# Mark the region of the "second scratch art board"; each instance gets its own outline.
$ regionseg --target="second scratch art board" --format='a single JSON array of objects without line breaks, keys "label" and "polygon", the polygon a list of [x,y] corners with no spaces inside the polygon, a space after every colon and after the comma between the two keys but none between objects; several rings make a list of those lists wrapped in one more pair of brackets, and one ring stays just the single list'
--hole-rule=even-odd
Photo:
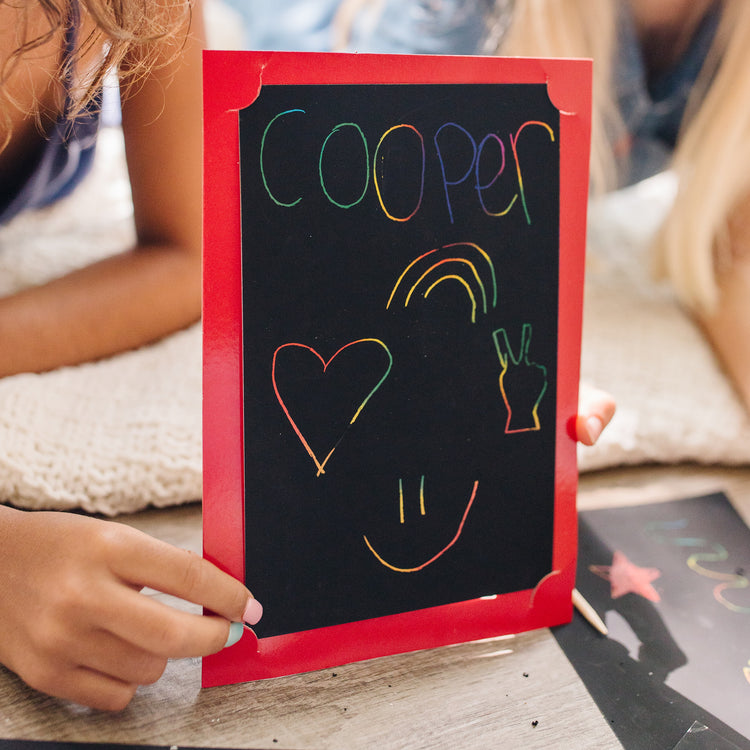
[{"label": "second scratch art board", "polygon": [[726,747],[750,750],[750,642],[750,530],[723,492],[709,495],[659,503],[584,511],[580,516],[580,539],[577,582],[581,592],[605,621],[610,635],[604,639],[578,616],[569,625],[555,630],[555,636],[625,749],[675,747],[695,721],[711,730],[702,737],[705,743],[690,746],[715,749]]},{"label": "second scratch art board", "polygon": [[206,555],[245,581],[266,609],[255,644],[250,638],[205,662],[205,684],[264,677],[558,623],[569,619],[575,567],[575,445],[571,431],[576,411],[588,159],[590,63],[584,61],[366,56],[280,53],[208,53],[205,58],[206,202],[204,337],[204,530]]}]

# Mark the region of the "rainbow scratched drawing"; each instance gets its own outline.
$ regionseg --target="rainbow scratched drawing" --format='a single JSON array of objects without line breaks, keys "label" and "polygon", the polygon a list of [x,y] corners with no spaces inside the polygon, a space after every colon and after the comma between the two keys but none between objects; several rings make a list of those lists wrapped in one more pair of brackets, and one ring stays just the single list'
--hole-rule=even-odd
[{"label": "rainbow scratched drawing", "polygon": [[510,142],[516,165],[519,188],[523,207],[527,223],[531,225],[531,219],[528,208],[521,169],[517,149],[518,140],[522,130],[529,126],[538,126],[546,129],[549,134],[551,141],[555,140],[554,132],[550,126],[546,123],[541,121],[527,121],[516,131],[515,138],[511,133]]},{"label": "rainbow scratched drawing", "polygon": [[[451,540],[438,552],[429,559],[421,564],[409,567],[397,566],[385,560],[375,549],[365,534],[363,536],[365,543],[370,551],[381,564],[394,572],[403,573],[411,573],[420,571],[433,563],[441,557],[457,542],[461,535],[470,510],[475,500],[478,487],[478,480],[474,482],[470,498],[461,518],[457,531]],[[403,483],[399,478],[399,520],[402,525],[405,521]],[[426,515],[424,488],[425,479],[423,475],[420,481],[420,512],[422,516]]]},{"label": "rainbow scratched drawing", "polygon": [[[478,307],[485,316],[489,309],[496,307],[498,291],[494,265],[488,254],[480,246],[470,242],[460,242],[433,249],[417,257],[408,264],[397,280],[386,305],[386,309],[390,308],[399,291],[405,308],[412,302],[415,291],[424,287],[423,298],[427,298],[437,285],[449,280],[459,282],[464,288],[471,302],[471,322],[475,324]],[[407,281],[407,277],[411,279],[417,278],[412,282]],[[465,257],[457,253],[465,253]]]},{"label": "rainbow scratched drawing", "polygon": [[[532,84],[481,82],[415,83],[403,77],[384,85],[349,81],[347,68],[335,57],[314,58],[313,68],[334,65],[309,84],[289,68],[289,85],[271,83],[266,74],[281,61],[274,54],[252,85],[252,101],[239,103],[239,247],[232,288],[241,304],[237,311],[241,410],[241,470],[245,577],[266,607],[259,640],[349,625],[360,650],[376,639],[357,635],[357,623],[421,613],[447,604],[467,613],[466,628],[496,628],[491,614],[474,622],[472,607],[486,595],[526,597],[554,567],[572,572],[573,523],[574,498],[563,476],[575,476],[575,444],[558,427],[574,413],[578,331],[577,314],[583,246],[567,222],[584,226],[584,215],[574,216],[565,183],[575,173],[581,212],[585,207],[585,165],[566,150],[569,133],[544,79]],[[568,616],[569,594],[564,576],[549,580],[530,606],[507,612],[510,621],[535,624],[554,597],[558,620]],[[508,359],[504,386],[513,414],[506,433],[507,406],[497,386],[501,369],[492,334],[502,327],[512,345]],[[320,652],[348,649],[333,636]],[[315,646],[294,658],[318,658]]]},{"label": "rainbow scratched drawing", "polygon": [[364,338],[347,343],[336,351],[327,361],[313,348],[305,344],[297,343],[287,343],[280,346],[274,352],[272,363],[272,378],[274,391],[277,399],[293,429],[307,452],[313,460],[317,468],[317,477],[325,473],[325,467],[343,437],[343,434],[330,449],[322,461],[318,457],[292,416],[279,390],[276,376],[277,360],[279,352],[287,348],[294,347],[309,351],[319,360],[323,367],[324,374],[332,362],[343,352],[355,346],[371,343],[381,347],[386,354],[388,363],[383,373],[356,409],[348,424],[353,425],[367,404],[389,375],[393,364],[393,359],[389,349],[381,340],[374,338]]},{"label": "rainbow scratched drawing", "polygon": [[707,567],[701,563],[719,563],[729,560],[729,553],[723,545],[702,538],[683,536],[671,536],[667,532],[679,532],[687,528],[688,522],[685,518],[674,521],[654,522],[646,525],[646,534],[657,542],[684,548],[706,548],[710,551],[694,552],[686,558],[686,565],[697,574],[719,582],[713,589],[713,595],[717,602],[732,612],[739,614],[750,614],[750,606],[743,606],[733,603],[724,593],[728,591],[744,589],[750,587],[750,582],[742,570],[732,573],[724,573]]},{"label": "rainbow scratched drawing", "polygon": [[[507,417],[505,429],[506,434],[539,430],[540,426],[538,408],[547,388],[547,371],[545,367],[530,361],[528,355],[532,334],[532,325],[524,324],[522,328],[521,340],[518,356],[514,355],[506,330],[502,328],[493,332],[493,337],[498,357],[503,368],[499,378],[499,385],[507,410]],[[532,377],[536,378],[537,385],[535,389],[529,390],[528,386]]]},{"label": "rainbow scratched drawing", "polygon": [[404,129],[410,130],[416,135],[419,140],[422,157],[421,164],[420,197],[413,210],[407,215],[402,217],[398,217],[392,214],[385,206],[378,176],[379,170],[374,170],[373,179],[379,203],[385,215],[393,221],[400,222],[407,222],[418,213],[421,206],[424,192],[425,176],[425,152],[424,139],[419,130],[412,125],[403,123],[391,127],[383,133],[377,145],[373,159],[374,164],[379,165],[382,170],[383,166],[382,157],[379,158],[381,149],[385,140],[389,135],[397,130]]}]

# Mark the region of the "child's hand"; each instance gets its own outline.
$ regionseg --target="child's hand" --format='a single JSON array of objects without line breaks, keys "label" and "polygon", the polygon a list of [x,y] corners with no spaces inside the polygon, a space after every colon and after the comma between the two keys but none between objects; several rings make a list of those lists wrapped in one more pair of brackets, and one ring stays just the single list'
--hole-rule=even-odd
[{"label": "child's hand", "polygon": [[585,445],[591,446],[595,444],[603,430],[609,423],[614,415],[616,407],[615,402],[608,393],[582,384],[580,389],[579,408],[579,413],[576,419],[576,439]]},{"label": "child's hand", "polygon": [[[241,583],[193,553],[170,546],[122,524],[59,512],[23,512],[0,506],[0,661],[37,690],[99,709],[120,710],[127,705],[139,685],[153,683],[163,674],[168,658],[195,657],[215,653],[227,644],[231,623],[258,621],[262,609]],[[179,611],[138,592],[144,585],[206,607],[218,616],[205,616]],[[235,639],[240,625],[232,625]]]}]

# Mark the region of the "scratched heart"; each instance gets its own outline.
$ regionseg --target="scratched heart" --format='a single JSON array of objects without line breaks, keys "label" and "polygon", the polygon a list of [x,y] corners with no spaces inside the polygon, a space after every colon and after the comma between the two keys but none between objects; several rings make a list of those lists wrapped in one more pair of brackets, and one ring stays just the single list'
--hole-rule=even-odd
[{"label": "scratched heart", "polygon": [[377,391],[386,380],[391,370],[393,359],[388,347],[379,339],[367,338],[350,342],[339,349],[327,360],[311,346],[299,343],[288,343],[278,347],[274,353],[272,365],[272,378],[275,395],[292,428],[317,468],[317,476],[325,473],[325,467],[350,426],[354,424]]}]

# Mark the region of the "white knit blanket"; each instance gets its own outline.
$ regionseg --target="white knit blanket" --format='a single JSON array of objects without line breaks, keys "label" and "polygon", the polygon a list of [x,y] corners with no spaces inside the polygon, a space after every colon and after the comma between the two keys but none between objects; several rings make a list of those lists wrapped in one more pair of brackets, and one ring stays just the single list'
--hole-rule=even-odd
[{"label": "white knit blanket", "polygon": [[[164,506],[201,499],[201,331],[198,325],[148,347],[98,362],[38,375],[26,374],[0,380],[0,500],[27,508],[81,509],[106,514],[132,512],[149,505]],[[686,461],[744,463],[750,456],[750,422],[698,331],[665,291],[648,281],[644,257],[648,240],[670,200],[671,182],[664,176],[610,197],[592,211],[582,364],[584,388],[588,382],[611,391],[619,403],[617,415],[596,446],[579,450],[581,470],[648,461],[665,462]],[[74,195],[53,208],[22,216],[0,231],[0,295],[34,284],[127,247],[132,240],[132,212],[119,131],[103,131],[94,172]]]},{"label": "white knit blanket", "polygon": [[[201,329],[198,324],[147,347],[97,362],[41,374],[26,374],[0,379],[0,500],[27,508],[82,509],[111,515],[138,510],[148,505],[165,506],[200,499],[202,492],[201,417]],[[0,295],[34,284],[128,247],[133,242],[132,209],[120,132],[114,128],[102,130],[94,171],[71,197],[48,209],[21,216],[0,230]]]},{"label": "white knit blanket", "polygon": [[579,467],[583,470],[649,462],[670,463],[690,461],[709,464],[743,464],[750,461],[750,417],[721,368],[713,352],[695,323],[676,303],[668,288],[651,281],[648,251],[650,241],[672,201],[676,185],[673,175],[665,173],[603,199],[590,210],[582,353],[582,389],[594,384],[613,393],[619,406],[613,420],[594,448],[579,447]]}]

